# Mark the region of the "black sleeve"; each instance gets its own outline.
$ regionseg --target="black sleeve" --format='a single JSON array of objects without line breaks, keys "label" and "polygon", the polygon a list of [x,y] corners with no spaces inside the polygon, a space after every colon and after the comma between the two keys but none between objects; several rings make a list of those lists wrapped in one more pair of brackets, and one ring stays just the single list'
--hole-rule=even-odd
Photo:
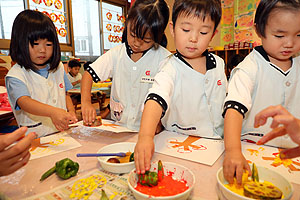
[{"label": "black sleeve", "polygon": [[229,101],[225,102],[223,114],[222,112],[223,119],[225,115],[227,110],[230,109],[234,109],[236,110],[243,115],[243,119],[245,116],[245,115],[248,111],[248,110],[245,106],[238,102],[234,101]]},{"label": "black sleeve", "polygon": [[161,104],[162,109],[163,109],[161,118],[163,118],[168,107],[166,101],[160,96],[156,94],[152,93],[150,93],[147,97],[145,103],[149,100],[152,100],[156,101],[160,106]]}]

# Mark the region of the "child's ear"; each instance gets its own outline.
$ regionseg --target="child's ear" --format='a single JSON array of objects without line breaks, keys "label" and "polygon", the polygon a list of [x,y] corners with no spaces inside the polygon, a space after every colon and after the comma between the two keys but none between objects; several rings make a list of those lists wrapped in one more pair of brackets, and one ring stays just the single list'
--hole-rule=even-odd
[{"label": "child's ear", "polygon": [[174,38],[174,26],[172,20],[171,22],[170,20],[169,25],[170,32],[173,38]]}]

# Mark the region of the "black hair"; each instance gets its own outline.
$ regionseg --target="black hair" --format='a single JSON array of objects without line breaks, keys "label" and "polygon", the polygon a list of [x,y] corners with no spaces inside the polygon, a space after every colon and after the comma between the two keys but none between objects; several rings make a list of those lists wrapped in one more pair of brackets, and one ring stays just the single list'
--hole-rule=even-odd
[{"label": "black hair", "polygon": [[76,67],[81,67],[81,65],[79,61],[75,59],[71,59],[70,61],[69,59],[68,66],[69,67],[71,68]]},{"label": "black hair", "polygon": [[[122,42],[127,42],[127,25],[129,21],[131,24],[131,30],[138,38],[143,39],[148,31],[149,31],[151,35],[154,42],[161,45],[165,47],[167,46],[167,38],[164,33],[166,27],[168,23],[169,17],[170,12],[167,3],[163,0],[136,0],[133,5],[129,10],[128,15],[126,21],[126,25],[122,37]],[[155,45],[156,49],[159,46]]]},{"label": "black hair", "polygon": [[257,33],[263,37],[265,37],[265,28],[269,17],[271,12],[275,10],[273,9],[280,9],[288,11],[295,10],[299,10],[300,8],[300,1],[298,0],[261,0],[256,10],[255,18],[254,20],[255,26]]},{"label": "black hair", "polygon": [[35,67],[30,58],[29,48],[29,44],[33,47],[34,42],[40,39],[46,39],[53,43],[53,52],[52,56],[49,60],[50,67],[49,71],[55,71],[59,64],[61,57],[59,42],[57,36],[56,28],[50,18],[44,14],[38,11],[28,10],[24,10],[18,14],[14,21],[12,29],[10,48],[10,55],[13,61],[16,62],[27,70],[37,71],[38,69]]},{"label": "black hair", "polygon": [[175,0],[173,7],[172,18],[173,25],[175,26],[178,16],[182,14],[186,16],[188,16],[193,15],[197,17],[201,17],[204,21],[207,16],[210,16],[211,20],[215,23],[214,30],[215,31],[220,22],[222,14],[221,1],[219,0]]}]

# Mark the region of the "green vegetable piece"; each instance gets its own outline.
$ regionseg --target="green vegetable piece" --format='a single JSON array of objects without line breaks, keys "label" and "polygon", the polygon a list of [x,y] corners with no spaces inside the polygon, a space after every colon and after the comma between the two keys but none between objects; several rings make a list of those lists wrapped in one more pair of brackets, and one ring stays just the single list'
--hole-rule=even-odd
[{"label": "green vegetable piece", "polygon": [[164,177],[164,170],[163,165],[161,160],[159,160],[158,163],[158,181],[162,181],[162,180]]},{"label": "green vegetable piece", "polygon": [[41,181],[45,180],[47,178],[54,173],[55,173],[56,169],[55,165],[54,167],[53,167],[43,174],[40,180]]},{"label": "green vegetable piece", "polygon": [[79,164],[76,162],[74,162],[68,158],[66,158],[60,161],[56,162],[56,173],[59,177],[63,179],[67,179],[76,175],[79,169]]},{"label": "green vegetable piece", "polygon": [[109,200],[109,199],[104,190],[102,188],[101,192],[102,191],[100,200]]},{"label": "green vegetable piece", "polygon": [[155,172],[150,172],[148,176],[148,184],[150,187],[155,186],[158,184],[158,174]]},{"label": "green vegetable piece", "polygon": [[129,162],[133,162],[134,160],[134,153],[131,153],[129,160]]},{"label": "green vegetable piece", "polygon": [[257,168],[255,164],[256,163],[253,163],[252,168],[252,180],[255,182],[259,182],[259,177]]}]

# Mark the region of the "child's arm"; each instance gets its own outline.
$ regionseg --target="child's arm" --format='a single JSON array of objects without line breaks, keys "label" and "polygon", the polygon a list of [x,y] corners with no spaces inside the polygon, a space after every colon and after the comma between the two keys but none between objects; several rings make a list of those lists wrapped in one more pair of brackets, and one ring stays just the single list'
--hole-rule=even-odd
[{"label": "child's arm", "polygon": [[223,163],[223,171],[225,179],[230,183],[233,183],[233,179],[235,175],[238,185],[241,185],[242,181],[242,176],[244,169],[248,170],[250,176],[251,175],[251,171],[249,166],[245,158],[242,153],[241,148],[241,140],[240,142],[242,126],[243,118],[242,114],[234,109],[228,109],[226,112],[224,122],[224,131],[225,153],[225,157]]},{"label": "child's arm", "polygon": [[71,83],[73,86],[76,85],[82,81],[80,80],[76,80],[78,81],[75,81]]},{"label": "child's arm", "polygon": [[162,107],[156,101],[152,100],[148,100],[145,105],[144,110],[142,115],[140,131],[139,132],[138,141],[135,147],[134,155],[135,161],[135,165],[138,173],[144,174],[146,170],[150,170],[150,164],[152,156],[154,152],[154,141],[153,141],[156,129],[157,126],[160,120],[160,118],[162,114]]},{"label": "child's arm", "polygon": [[76,120],[71,120],[71,123],[76,123],[78,120],[76,116],[76,112],[74,106],[72,102],[72,100],[69,94],[67,92],[66,97],[66,106],[68,111],[75,119]]},{"label": "child's arm", "polygon": [[95,120],[96,116],[96,111],[94,107],[92,106],[91,101],[91,90],[93,82],[91,75],[86,71],[85,70],[81,83],[81,106],[83,121],[86,124],[91,125],[94,120]]},{"label": "child's arm", "polygon": [[58,130],[61,131],[68,129],[69,121],[76,121],[76,117],[73,116],[69,113],[63,109],[51,106],[40,102],[33,99],[28,96],[21,96],[17,101],[17,103],[20,107],[23,110],[34,115],[50,117],[53,123]]}]

